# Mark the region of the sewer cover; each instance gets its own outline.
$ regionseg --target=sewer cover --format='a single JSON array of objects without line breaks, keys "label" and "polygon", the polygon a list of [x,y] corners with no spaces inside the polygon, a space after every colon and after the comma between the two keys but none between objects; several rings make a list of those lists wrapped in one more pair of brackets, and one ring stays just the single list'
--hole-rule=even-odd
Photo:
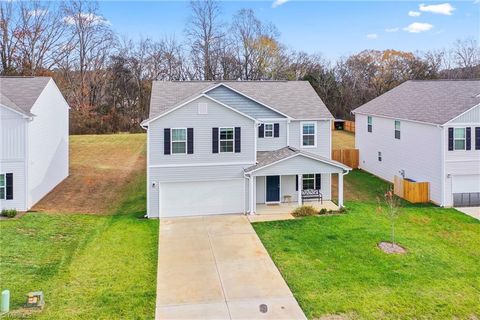
[{"label": "sewer cover", "polygon": [[259,308],[261,313],[267,313],[268,311],[268,306],[265,304],[260,304]]}]

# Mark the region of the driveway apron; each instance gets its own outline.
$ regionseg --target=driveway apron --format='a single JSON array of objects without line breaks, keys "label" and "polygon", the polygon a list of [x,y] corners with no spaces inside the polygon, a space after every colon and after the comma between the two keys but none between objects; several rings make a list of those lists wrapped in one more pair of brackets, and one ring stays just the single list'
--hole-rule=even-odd
[{"label": "driveway apron", "polygon": [[246,217],[242,215],[222,215],[183,218],[161,219],[159,245],[156,314],[156,319],[307,319]]}]

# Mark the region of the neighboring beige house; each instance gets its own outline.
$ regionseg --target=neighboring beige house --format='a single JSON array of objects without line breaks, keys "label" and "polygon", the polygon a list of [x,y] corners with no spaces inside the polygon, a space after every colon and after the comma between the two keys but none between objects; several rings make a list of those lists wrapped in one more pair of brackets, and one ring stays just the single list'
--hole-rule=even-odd
[{"label": "neighboring beige house", "polygon": [[298,81],[219,81],[165,82],[157,81],[153,83],[149,119],[141,124],[147,131],[148,146],[147,169],[148,183],[147,187],[148,217],[165,217],[248,212],[254,214],[257,210],[257,204],[280,204],[286,202],[301,204],[304,199],[314,200],[321,195],[324,201],[331,200],[331,174],[339,175],[339,206],[343,206],[343,177],[351,168],[331,159],[331,122],[334,118],[308,82]]},{"label": "neighboring beige house", "polygon": [[419,181],[429,181],[431,201],[442,206],[480,206],[480,80],[431,80],[426,81],[408,81],[354,110],[356,130],[356,146],[360,151],[360,168],[392,182],[395,175]]}]

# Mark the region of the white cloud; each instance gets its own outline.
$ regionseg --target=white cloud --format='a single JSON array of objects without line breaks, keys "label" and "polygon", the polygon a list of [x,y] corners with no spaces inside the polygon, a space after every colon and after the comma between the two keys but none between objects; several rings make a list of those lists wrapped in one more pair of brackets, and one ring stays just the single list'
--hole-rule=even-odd
[{"label": "white cloud", "polygon": [[421,12],[415,11],[409,11],[408,14],[410,17],[417,17],[421,15]]},{"label": "white cloud", "polygon": [[[112,23],[106,19],[102,16],[99,16],[92,13],[81,13],[80,18],[87,22],[91,22],[93,24],[104,24],[109,25]],[[75,16],[66,16],[65,18],[64,16],[64,20],[67,24],[72,25],[76,23],[74,22],[80,17]]]},{"label": "white cloud", "polygon": [[429,12],[437,14],[448,15],[452,15],[452,12],[456,9],[449,3],[445,3],[441,4],[435,5],[430,5],[420,4],[419,6],[419,10],[425,12]]},{"label": "white cloud", "polygon": [[284,4],[290,0],[275,0],[272,4],[272,8],[275,8]]},{"label": "white cloud", "polygon": [[27,13],[31,16],[32,16],[36,17],[41,16],[47,13],[48,11],[44,9],[34,9],[36,10],[32,10]]},{"label": "white cloud", "polygon": [[372,34],[367,34],[367,38],[373,40],[378,38],[378,35],[375,33],[370,33]]},{"label": "white cloud", "polygon": [[426,23],[415,22],[404,28],[402,29],[405,31],[412,33],[418,33],[428,31],[432,29],[433,27],[433,25]]},{"label": "white cloud", "polygon": [[398,32],[399,30],[399,28],[397,27],[393,27],[395,28],[388,28],[384,30],[387,32]]}]

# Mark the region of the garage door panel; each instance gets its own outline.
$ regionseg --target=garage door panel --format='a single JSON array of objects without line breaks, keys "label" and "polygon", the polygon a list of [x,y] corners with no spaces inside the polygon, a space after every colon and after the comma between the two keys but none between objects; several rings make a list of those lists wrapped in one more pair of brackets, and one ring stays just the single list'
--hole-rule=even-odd
[{"label": "garage door panel", "polygon": [[452,193],[463,193],[476,192],[480,192],[480,175],[460,175],[456,176],[453,176],[452,187]]},{"label": "garage door panel", "polygon": [[240,213],[244,211],[244,183],[243,179],[233,179],[235,180],[221,181],[185,182],[173,183],[161,183],[161,192],[162,198],[161,205],[162,209],[160,213],[161,217],[189,216],[215,214]]}]

